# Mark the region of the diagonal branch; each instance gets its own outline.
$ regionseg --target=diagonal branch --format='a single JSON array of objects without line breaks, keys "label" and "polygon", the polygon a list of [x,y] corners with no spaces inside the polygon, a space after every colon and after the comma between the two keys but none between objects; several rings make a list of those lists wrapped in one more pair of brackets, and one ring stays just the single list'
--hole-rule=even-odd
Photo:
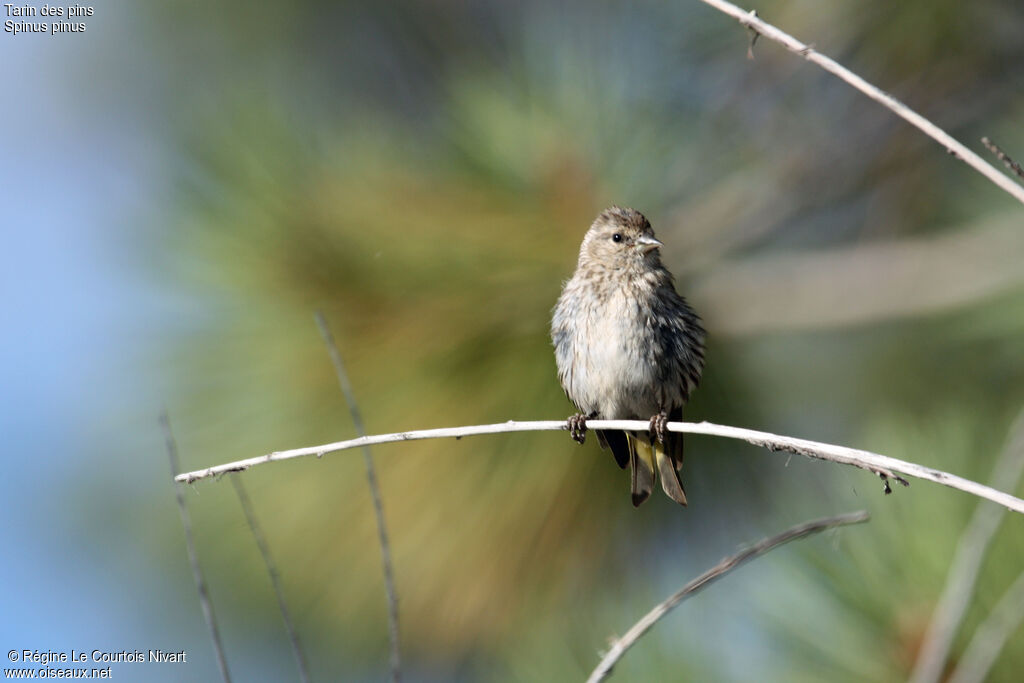
[{"label": "diagonal branch", "polygon": [[[395,587],[389,539],[385,521],[381,496],[371,451],[368,443],[362,446],[368,484],[372,499],[377,525],[382,562],[382,568],[388,604],[388,621],[389,625],[391,680],[395,683],[401,679],[401,666],[399,640],[398,607],[398,599]],[[348,405],[356,431],[362,437],[366,437],[366,432],[354,393],[345,370],[343,359],[326,320],[321,311],[316,311],[314,317],[329,353],[336,372],[340,387]]]},{"label": "diagonal branch", "polygon": [[586,683],[596,683],[606,678],[614,666],[630,647],[663,617],[685,599],[739,566],[785,543],[814,534],[829,528],[865,522],[870,518],[867,512],[861,511],[803,523],[775,536],[767,538],[736,554],[723,559],[719,564],[697,577],[667,599],[656,606],[628,630],[625,635],[615,641],[588,678]]},{"label": "diagonal branch", "polygon": [[830,58],[818,52],[808,45],[759,18],[752,12],[746,12],[727,0],[700,0],[706,4],[738,20],[740,24],[761,35],[782,45],[799,56],[831,73],[887,108],[919,129],[945,147],[947,152],[966,163],[1019,201],[1024,203],[1024,188],[937,126],[886,92],[871,84]]},{"label": "diagonal branch", "polygon": [[1012,171],[1020,178],[1024,178],[1024,168],[1007,154],[987,137],[981,137],[982,144],[1000,160],[1008,169]]},{"label": "diagonal branch", "polygon": [[[742,440],[775,452],[785,451],[823,460],[854,466],[876,474],[883,480],[886,493],[890,493],[889,479],[908,486],[910,484],[896,473],[937,483],[993,501],[1017,512],[1024,513],[1024,500],[970,480],[946,472],[872,452],[749,429],[707,423],[669,422],[666,426],[667,431],[715,436]],[[327,444],[276,452],[177,475],[174,480],[187,483],[229,472],[243,471],[257,465],[311,455],[319,457],[332,452],[377,444],[436,438],[458,438],[474,435],[517,432],[568,430],[567,421],[509,421],[505,423],[412,431],[370,436]],[[639,420],[589,420],[586,425],[592,429],[647,431],[650,423]]]},{"label": "diagonal branch", "polygon": [[231,479],[251,533],[258,547],[272,585],[272,589],[276,597],[289,641],[297,666],[301,683],[309,683],[309,677],[305,658],[298,635],[291,618],[284,595],[276,565],[273,559],[268,545],[254,514],[252,505],[241,479],[238,475],[232,475]]},{"label": "diagonal branch", "polygon": [[[209,630],[216,658],[221,675],[225,683],[230,683],[231,679],[212,604],[204,577],[199,564],[192,534],[191,523],[180,484],[175,478],[175,490],[177,502],[184,530],[187,552],[202,611]],[[172,475],[178,470],[178,457],[177,446],[171,429],[168,415],[165,408],[161,413],[159,418],[164,437]]]}]

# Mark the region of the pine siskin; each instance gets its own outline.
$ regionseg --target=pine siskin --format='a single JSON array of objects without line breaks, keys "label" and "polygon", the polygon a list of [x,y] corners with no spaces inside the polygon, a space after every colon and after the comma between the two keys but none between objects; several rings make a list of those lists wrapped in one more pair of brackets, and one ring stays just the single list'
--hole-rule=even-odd
[{"label": "pine siskin", "polygon": [[650,432],[596,431],[601,447],[611,449],[620,467],[632,466],[631,488],[633,505],[638,507],[652,492],[657,469],[665,494],[684,506],[687,500],[679,476],[683,453],[682,434],[664,431],[666,421],[681,419],[681,411],[699,382],[703,368],[705,333],[698,316],[675,290],[672,275],[661,262],[658,242],[646,217],[631,208],[610,207],[598,216],[582,241],[576,272],[564,287],[554,311],[551,331],[561,386],[580,412],[568,419],[572,438],[583,444],[587,419],[651,419]]}]

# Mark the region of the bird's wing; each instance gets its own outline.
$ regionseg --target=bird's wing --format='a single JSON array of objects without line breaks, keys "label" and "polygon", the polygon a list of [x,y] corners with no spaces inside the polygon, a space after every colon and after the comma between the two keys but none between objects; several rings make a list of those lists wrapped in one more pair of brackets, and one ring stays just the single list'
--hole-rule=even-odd
[{"label": "bird's wing", "polygon": [[625,432],[609,430],[595,430],[599,442],[602,448],[607,449],[611,449],[615,459],[620,468],[625,469],[628,465],[630,461],[630,445]]}]

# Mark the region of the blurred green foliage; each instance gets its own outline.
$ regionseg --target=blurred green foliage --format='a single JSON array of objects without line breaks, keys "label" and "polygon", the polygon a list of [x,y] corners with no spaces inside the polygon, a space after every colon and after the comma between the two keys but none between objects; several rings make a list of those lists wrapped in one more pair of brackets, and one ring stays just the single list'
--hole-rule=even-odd
[{"label": "blurred green foliage", "polygon": [[[161,366],[176,384],[173,408],[188,468],[349,437],[353,430],[310,314],[321,307],[332,321],[370,432],[566,416],[547,335],[550,311],[592,216],[611,203],[636,206],[651,217],[682,290],[709,322],[708,368],[688,416],[869,448],[985,481],[1024,392],[1024,278],[1011,258],[977,265],[1003,276],[977,287],[970,270],[936,266],[935,254],[893,262],[866,258],[854,269],[761,268],[781,256],[840,266],[861,245],[902,244],[918,255],[917,239],[978,232],[986,219],[1023,226],[1019,206],[918,133],[831,77],[763,40],[746,60],[747,32],[700,3],[251,3],[191,1],[140,7],[164,69],[160,93],[173,160],[172,210],[148,250],[160,258],[162,277],[201,300],[201,321],[171,342]],[[691,437],[685,473],[692,506],[683,511],[659,499],[634,512],[625,476],[605,453],[547,433],[395,445],[376,450],[397,575],[405,655],[413,679],[554,680],[583,676],[610,634],[622,631],[654,602],[737,546],[808,516],[867,506],[875,521],[765,558],[688,603],[626,657],[615,674],[626,680],[902,680],[907,676],[973,498],[920,482],[887,498],[870,475]],[[1024,150],[1024,9],[1016,2],[802,2],[762,2],[758,13],[858,71],[969,143],[986,133],[1009,150]],[[348,678],[379,675],[386,660],[385,611],[372,513],[359,457],[342,455],[264,467],[245,474],[316,667]],[[204,482],[190,501],[215,598],[240,624],[273,618],[266,581],[229,486]],[[994,545],[957,650],[1021,569],[1022,520],[1009,519]],[[1024,667],[1024,637],[1016,634],[991,680],[1008,680]],[[866,296],[863,286],[894,270],[904,273],[896,289]],[[837,316],[824,325],[811,304],[820,291]],[[719,276],[754,267],[753,286]],[[154,548],[180,531],[162,519]],[[1024,240],[1010,238],[1002,252],[1024,258]],[[902,296],[912,303],[893,314],[885,304]],[[795,286],[801,296],[776,296],[780,283]],[[160,549],[161,563],[185,561]]]}]

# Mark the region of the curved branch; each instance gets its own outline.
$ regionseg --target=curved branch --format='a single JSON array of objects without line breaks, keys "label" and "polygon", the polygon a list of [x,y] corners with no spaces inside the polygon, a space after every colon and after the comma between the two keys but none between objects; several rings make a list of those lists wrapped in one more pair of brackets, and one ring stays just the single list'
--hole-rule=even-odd
[{"label": "curved branch", "polygon": [[856,74],[780,29],[758,18],[754,12],[746,12],[726,0],[700,0],[706,4],[738,20],[740,24],[763,36],[780,44],[792,52],[831,73],[904,119],[944,146],[949,154],[963,161],[1020,202],[1024,204],[1024,188],[930,121],[905,105],[890,94],[869,83]]},{"label": "curved branch", "polygon": [[[1024,513],[1024,500],[981,484],[946,472],[867,451],[748,429],[707,423],[670,422],[666,426],[667,431],[707,435],[742,440],[775,452],[785,451],[823,460],[854,466],[876,474],[883,480],[886,493],[890,493],[889,479],[906,486],[910,484],[898,474],[934,482],[990,500],[1017,512]],[[175,481],[189,483],[228,472],[243,471],[257,465],[311,455],[319,457],[332,452],[378,444],[437,438],[457,438],[474,435],[517,432],[568,430],[567,422],[563,421],[529,421],[410,431],[364,437],[322,445],[281,451],[176,475]],[[648,431],[650,422],[639,420],[589,420],[586,425],[592,429]]]},{"label": "curved branch", "polygon": [[767,538],[740,552],[724,559],[717,565],[693,580],[667,599],[656,606],[628,630],[625,635],[616,640],[589,677],[586,683],[596,683],[606,678],[614,666],[630,647],[664,616],[686,598],[741,565],[785,543],[834,527],[865,522],[870,518],[866,511],[852,513],[810,521],[791,528],[775,536]]}]

